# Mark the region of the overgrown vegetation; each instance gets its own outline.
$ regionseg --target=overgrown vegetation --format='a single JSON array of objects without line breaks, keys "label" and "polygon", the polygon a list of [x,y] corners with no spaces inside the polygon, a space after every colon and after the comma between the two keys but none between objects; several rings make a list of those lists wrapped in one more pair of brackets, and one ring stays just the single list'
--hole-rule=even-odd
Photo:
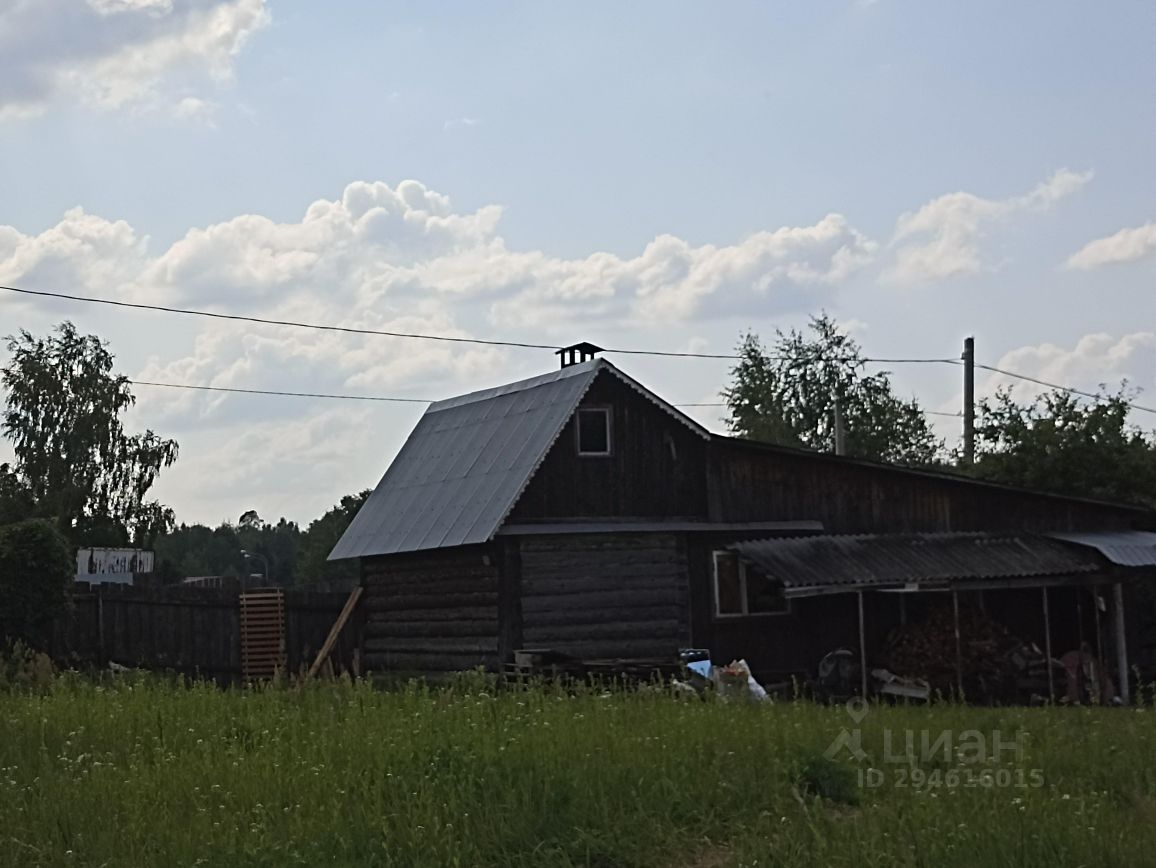
[{"label": "overgrown vegetation", "polygon": [[[572,694],[551,688],[499,692],[480,682],[437,691],[415,686],[386,693],[362,683],[319,684],[307,689],[221,690],[205,685],[166,686],[152,680],[128,679],[97,686],[63,678],[47,691],[0,694],[0,862],[13,868],[56,865],[353,866],[977,866],[1150,865],[1156,830],[1156,738],[1151,709],[971,709],[952,706],[872,708],[860,725],[870,765],[891,775],[884,786],[860,787],[858,763],[824,756],[833,739],[853,724],[843,708],[807,704],[741,705],[679,700],[664,692]],[[971,766],[955,755],[905,766],[882,763],[885,729],[900,748],[906,733],[970,730],[1024,738],[1023,758]],[[1019,772],[1040,771],[1042,786],[1019,786]],[[994,784],[975,783],[985,771]]]},{"label": "overgrown vegetation", "polygon": [[30,519],[0,527],[0,655],[12,642],[39,644],[43,638],[42,632],[50,621],[66,608],[68,586],[74,577],[75,565],[69,544],[50,522],[40,519]]}]

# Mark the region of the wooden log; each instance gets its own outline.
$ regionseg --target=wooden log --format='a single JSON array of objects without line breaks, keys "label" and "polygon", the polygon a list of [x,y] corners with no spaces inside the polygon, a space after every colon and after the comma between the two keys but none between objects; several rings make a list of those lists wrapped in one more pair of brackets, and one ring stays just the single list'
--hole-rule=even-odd
[{"label": "wooden log", "polygon": [[495,654],[417,654],[395,653],[371,653],[367,651],[363,657],[362,664],[367,671],[389,671],[419,674],[435,672],[449,672],[473,669],[480,666],[490,669],[497,668],[497,658]]},{"label": "wooden log", "polygon": [[660,637],[667,638],[676,645],[680,625],[676,619],[658,621],[636,621],[540,626],[528,620],[524,626],[524,637],[527,644],[535,646],[550,647],[556,642],[607,639],[605,638],[651,640]]},{"label": "wooden log", "polygon": [[390,637],[463,637],[468,636],[487,637],[496,635],[499,627],[499,620],[495,617],[489,619],[477,620],[408,621],[385,623],[375,620],[367,621],[365,631],[367,638]]},{"label": "wooden log", "polygon": [[475,606],[497,606],[497,592],[458,593],[454,594],[427,594],[383,597],[378,595],[371,590],[366,600],[367,611],[411,609],[431,609],[461,608]]},{"label": "wooden log", "polygon": [[367,619],[379,623],[392,623],[469,620],[483,620],[497,617],[497,605],[437,609],[425,608],[391,609],[379,605],[369,610]]},{"label": "wooden log", "polygon": [[676,604],[667,604],[652,606],[638,606],[591,608],[584,606],[567,605],[563,600],[556,608],[536,610],[526,622],[540,628],[555,625],[586,624],[635,621],[640,622],[671,620],[682,618],[683,610]]},{"label": "wooden log", "polygon": [[672,637],[670,639],[592,640],[557,642],[547,646],[555,651],[582,659],[618,657],[624,658],[661,657],[676,657],[678,650],[676,638]]},{"label": "wooden log", "polygon": [[[604,608],[626,608],[667,605],[674,603],[674,589],[670,588],[657,590],[645,589],[625,589],[616,591],[594,592],[576,597],[582,607],[591,609]],[[524,616],[528,622],[532,613],[551,611],[557,610],[560,606],[558,597],[529,596],[523,597],[522,604]]]},{"label": "wooden log", "polygon": [[664,571],[653,575],[628,575],[610,574],[541,578],[534,578],[523,582],[522,596],[560,595],[586,594],[594,592],[627,589],[647,590],[674,589],[682,576],[678,572]]},{"label": "wooden log", "polygon": [[370,593],[376,596],[400,596],[427,593],[468,593],[497,590],[497,577],[492,571],[483,575],[469,576],[456,575],[444,578],[424,576],[401,577],[390,575],[367,576],[366,585]]},{"label": "wooden log", "polygon": [[409,653],[450,654],[473,654],[496,653],[497,647],[497,636],[491,637],[456,637],[432,638],[410,637],[383,637],[367,638],[364,645],[367,654],[387,652]]}]

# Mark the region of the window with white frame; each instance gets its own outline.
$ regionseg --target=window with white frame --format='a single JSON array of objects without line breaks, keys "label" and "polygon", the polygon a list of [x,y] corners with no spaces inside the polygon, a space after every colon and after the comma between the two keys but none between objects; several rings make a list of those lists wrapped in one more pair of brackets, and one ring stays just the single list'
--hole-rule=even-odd
[{"label": "window with white frame", "polygon": [[577,453],[582,456],[609,456],[611,452],[611,410],[607,407],[597,407],[595,408],[580,408],[576,414]]},{"label": "window with white frame", "polygon": [[719,617],[770,614],[781,614],[789,612],[789,602],[785,597],[782,583],[775,581],[755,567],[744,562],[735,552],[719,550],[714,552],[713,563],[713,574],[715,613]]}]

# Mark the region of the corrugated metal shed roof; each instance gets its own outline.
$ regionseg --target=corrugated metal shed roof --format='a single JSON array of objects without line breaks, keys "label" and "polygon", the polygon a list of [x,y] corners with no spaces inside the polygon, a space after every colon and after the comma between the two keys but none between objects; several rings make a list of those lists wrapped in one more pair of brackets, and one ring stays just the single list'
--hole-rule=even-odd
[{"label": "corrugated metal shed roof", "polygon": [[788,589],[811,590],[882,586],[1039,576],[1059,576],[1099,571],[1100,560],[1095,556],[1039,536],[972,533],[931,533],[882,535],[828,535],[803,538],[754,540],[732,544],[730,548],[762,569]]},{"label": "corrugated metal shed roof", "polygon": [[1132,530],[1098,531],[1054,533],[1048,535],[1053,538],[1092,547],[1114,564],[1133,567],[1156,566],[1156,533]]},{"label": "corrugated metal shed roof", "polygon": [[706,438],[710,434],[687,417],[652,394],[603,359],[595,359],[526,380],[441,401],[430,405],[375,489],[330,554],[330,560],[388,554],[485,542],[493,537],[595,378],[603,371],[611,373]]}]

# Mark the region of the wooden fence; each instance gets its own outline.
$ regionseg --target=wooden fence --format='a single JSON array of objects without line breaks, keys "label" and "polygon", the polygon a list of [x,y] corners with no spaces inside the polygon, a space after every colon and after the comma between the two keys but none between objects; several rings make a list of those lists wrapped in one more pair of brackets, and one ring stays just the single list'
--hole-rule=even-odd
[{"label": "wooden fence", "polygon": [[[239,591],[174,585],[156,588],[78,583],[73,587],[71,611],[55,620],[49,653],[61,663],[80,667],[113,663],[131,667],[171,671],[227,682],[241,678],[241,636]],[[289,671],[294,673],[307,669],[320,649],[348,597],[348,593],[289,589],[285,591],[285,635]],[[330,656],[335,670],[353,671],[361,632],[361,615],[356,612],[341,632]]]}]

